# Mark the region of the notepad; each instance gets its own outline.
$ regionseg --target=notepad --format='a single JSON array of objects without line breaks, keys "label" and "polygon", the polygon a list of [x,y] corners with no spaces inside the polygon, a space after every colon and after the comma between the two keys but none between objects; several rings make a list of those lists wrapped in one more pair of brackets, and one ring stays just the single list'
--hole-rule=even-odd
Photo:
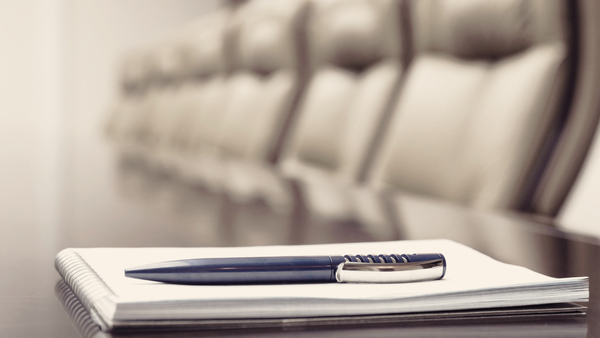
[{"label": "notepad", "polygon": [[[527,306],[589,301],[588,277],[555,279],[518,266],[501,263],[466,246],[447,240],[422,240],[367,243],[221,248],[101,248],[65,249],[56,256],[55,267],[96,322],[104,329],[147,327],[200,326],[204,323],[214,327],[221,323],[227,328],[236,323],[273,323],[314,318],[348,318],[389,315],[508,308],[518,309]],[[416,252],[439,252],[445,255],[447,263],[446,276],[441,280],[411,283],[383,284],[328,283],[318,284],[240,285],[174,285],[128,278],[124,277],[124,268],[169,260],[206,257],[285,256],[351,254],[412,253]]]}]

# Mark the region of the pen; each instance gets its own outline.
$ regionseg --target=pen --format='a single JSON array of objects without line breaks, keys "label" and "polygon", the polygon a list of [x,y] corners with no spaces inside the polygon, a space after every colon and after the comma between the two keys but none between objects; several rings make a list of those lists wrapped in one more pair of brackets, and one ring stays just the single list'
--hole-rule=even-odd
[{"label": "pen", "polygon": [[390,283],[409,282],[442,279],[446,271],[446,261],[443,255],[438,253],[426,253],[428,254],[352,255],[265,257],[209,258],[190,259],[162,262],[125,269],[125,277],[175,284],[230,284],[307,283],[346,282],[371,283]]}]

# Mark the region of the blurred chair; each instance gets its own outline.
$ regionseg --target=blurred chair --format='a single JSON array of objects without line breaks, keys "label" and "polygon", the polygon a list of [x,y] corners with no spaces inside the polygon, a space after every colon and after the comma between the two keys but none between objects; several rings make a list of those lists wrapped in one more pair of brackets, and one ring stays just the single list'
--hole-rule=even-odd
[{"label": "blurred chair", "polygon": [[231,71],[231,54],[226,43],[232,7],[224,6],[218,10],[201,17],[187,25],[170,32],[135,50],[124,60],[121,72],[123,78],[122,93],[116,109],[109,122],[107,130],[112,140],[116,139],[120,149],[120,168],[117,176],[124,191],[137,200],[144,200],[144,205],[153,210],[164,209],[173,217],[173,223],[198,229],[198,237],[209,243],[215,236],[208,224],[214,224],[214,217],[201,211],[205,203],[210,210],[210,204],[204,202],[202,194],[196,192],[196,187],[181,183],[176,175],[187,164],[186,160],[206,145],[212,131],[212,126],[218,123],[223,102],[222,95],[227,74]]},{"label": "blurred chair", "polygon": [[311,19],[309,42],[314,75],[302,100],[298,120],[292,132],[288,146],[281,161],[281,170],[288,176],[309,179],[314,176],[321,175],[349,182],[355,182],[361,177],[369,151],[375,136],[386,116],[388,105],[402,73],[400,28],[399,23],[399,1],[334,0],[330,1],[316,1]]},{"label": "blurred chair", "polygon": [[345,221],[349,211],[339,202],[345,191],[337,187],[353,184],[361,180],[378,136],[386,121],[409,54],[405,47],[405,37],[401,35],[402,13],[400,1],[386,0],[370,1],[362,0],[313,1],[309,23],[308,46],[312,76],[300,101],[299,111],[286,140],[278,166],[281,175],[300,183],[301,192],[266,168],[243,167],[248,179],[238,180],[237,187],[231,185],[229,192],[236,203],[234,220],[229,220],[231,231],[248,243],[259,244],[274,240],[268,236],[282,233],[274,228],[291,228],[293,232],[275,240],[282,243],[300,241],[295,232],[303,225],[289,226],[289,222],[303,223],[302,216],[284,205],[300,198],[308,202],[311,215],[328,220]]},{"label": "blurred chair", "polygon": [[113,105],[111,109],[105,129],[106,134],[110,141],[119,148],[120,151],[133,155],[137,144],[135,135],[144,117],[141,113],[141,108],[145,101],[145,95],[150,79],[150,62],[148,56],[149,52],[145,48],[139,47],[129,51],[121,60],[119,97]]},{"label": "blurred chair", "polygon": [[296,103],[302,92],[309,74],[306,63],[306,26],[308,3],[304,0],[277,2],[266,0],[254,0],[240,7],[233,23],[234,36],[232,45],[234,60],[236,66],[228,81],[229,99],[224,111],[224,122],[218,133],[217,145],[222,153],[226,156],[243,160],[273,162],[278,158],[283,138],[295,113]]},{"label": "blurred chair", "polygon": [[[531,203],[527,207],[527,211],[551,217],[556,216],[559,211],[563,219],[565,214],[574,215],[579,214],[569,209],[579,209],[578,203],[571,202],[563,208],[563,203],[571,193],[572,189],[580,190],[584,189],[585,183],[578,183],[579,188],[573,187],[576,181],[586,182],[579,178],[585,160],[588,156],[593,137],[597,130],[598,121],[600,117],[600,100],[598,94],[600,90],[600,42],[598,35],[600,24],[596,18],[600,16],[600,2],[593,0],[567,1],[569,11],[570,21],[574,26],[573,35],[577,43],[574,49],[577,67],[574,77],[574,95],[571,109],[568,116],[564,120],[564,127],[556,136],[557,146],[550,158],[532,198]],[[593,217],[586,221],[585,217],[573,216],[578,219],[573,223],[578,224],[594,223]],[[593,209],[590,202],[589,211]]]},{"label": "blurred chair", "polygon": [[[598,121],[600,113],[600,46],[598,35],[600,23],[597,19],[600,15],[600,2],[592,0],[578,1],[579,34],[580,38],[579,69],[577,76],[577,89],[574,101],[574,114],[569,117],[565,131],[553,160],[538,192],[534,211],[551,216],[556,209],[560,207],[556,220],[557,224],[574,231],[600,237],[600,210],[599,206],[600,196],[600,128]],[[560,202],[566,197],[564,205]]]},{"label": "blurred chair", "polygon": [[[170,95],[171,101],[166,100],[159,110],[161,119],[159,124],[168,138],[160,152],[161,167],[165,168],[179,180],[182,198],[179,203],[194,209],[196,214],[203,214],[196,227],[206,229],[218,229],[218,220],[223,211],[224,186],[241,176],[246,177],[250,172],[235,168],[251,166],[243,163],[254,163],[261,166],[275,161],[279,152],[281,141],[286,132],[295,111],[295,106],[308,74],[304,55],[306,51],[305,40],[307,1],[299,0],[280,2],[258,0],[243,3],[227,18],[223,35],[213,33],[222,25],[204,20],[195,25],[188,32],[185,46],[199,48],[200,52],[183,52],[185,64],[196,62],[196,66],[188,66],[187,74],[190,79],[175,87],[181,94]],[[174,89],[165,88],[162,94],[167,94]]]},{"label": "blurred chair", "polygon": [[600,237],[600,226],[599,228],[600,212],[599,204],[600,198],[600,133],[596,129],[596,136],[591,150],[584,163],[583,169],[556,219],[556,224],[565,228],[597,237]]},{"label": "blurred chair", "polygon": [[186,180],[211,187],[214,190],[221,190],[230,179],[231,167],[240,162],[274,163],[280,151],[282,139],[286,133],[295,112],[296,103],[303,89],[308,74],[304,54],[306,50],[305,41],[307,2],[303,0],[280,2],[257,0],[242,4],[237,10],[231,21],[228,37],[234,68],[219,88],[215,88],[215,95],[219,95],[219,106],[207,111],[201,126],[203,133],[197,133],[199,138],[204,137],[204,143],[196,157],[190,157],[189,165],[184,175]]},{"label": "blurred chair", "polygon": [[403,53],[407,52],[403,47],[400,24],[401,6],[399,1],[384,0],[376,1],[350,0],[315,1],[314,14],[311,19],[309,43],[314,74],[301,103],[299,119],[294,127],[279,167],[284,175],[306,182],[308,199],[324,215],[330,213],[332,218],[340,215],[333,203],[336,199],[327,194],[332,191],[325,187],[333,180],[337,184],[352,184],[361,180],[379,134],[388,117],[392,98],[395,94],[403,71]]},{"label": "blurred chair", "polygon": [[180,85],[184,77],[184,72],[179,45],[180,33],[178,29],[163,36],[144,47],[140,55],[126,63],[121,73],[125,79],[132,76],[139,78],[137,82],[140,89],[133,93],[126,89],[131,86],[124,85],[124,103],[125,108],[124,113],[129,115],[129,128],[126,142],[129,144],[130,153],[141,158],[148,163],[156,162],[156,151],[162,144],[172,123],[171,103],[178,101],[175,97],[179,94]]},{"label": "blurred chair", "polygon": [[565,114],[563,102],[569,97],[567,33],[564,2],[540,0],[510,0],[504,1],[466,0],[456,1],[424,0],[412,2],[413,37],[416,50],[395,108],[394,117],[370,174],[369,183],[382,190],[396,190],[449,199],[467,205],[486,208],[519,208],[541,169],[538,164],[542,159],[552,123]]},{"label": "blurred chair", "polygon": [[219,114],[208,114],[222,98],[214,93],[214,87],[219,87],[227,74],[231,69],[230,53],[224,43],[232,8],[224,7],[219,10],[204,16],[185,26],[165,34],[154,41],[132,51],[123,63],[121,72],[122,80],[121,98],[108,126],[108,135],[119,134],[122,139],[135,144],[139,150],[153,166],[172,166],[179,156],[193,151],[199,139],[206,139],[213,129],[199,130],[207,123],[198,121],[212,118],[218,120]]},{"label": "blurred chair", "polygon": [[163,100],[158,102],[157,112],[160,117],[159,146],[155,154],[155,159],[165,169],[177,175],[188,164],[187,160],[214,144],[214,131],[223,121],[222,110],[225,104],[226,94],[226,80],[232,69],[231,51],[227,43],[229,36],[229,23],[233,14],[231,8],[225,7],[190,24],[179,31],[171,40],[171,58],[169,56],[167,45],[160,54],[164,55],[162,63],[168,65],[170,69],[167,73],[174,75],[179,81],[166,81],[167,85],[162,90]]}]

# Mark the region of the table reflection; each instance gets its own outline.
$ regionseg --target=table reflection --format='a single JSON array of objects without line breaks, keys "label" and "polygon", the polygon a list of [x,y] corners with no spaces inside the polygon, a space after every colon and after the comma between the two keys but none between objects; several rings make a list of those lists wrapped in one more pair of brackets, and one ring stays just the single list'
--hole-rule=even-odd
[{"label": "table reflection", "polygon": [[[55,294],[79,332],[84,338],[131,337],[193,337],[197,336],[212,337],[242,336],[247,337],[320,337],[324,335],[331,337],[362,337],[374,335],[378,337],[477,337],[485,335],[487,337],[504,337],[508,336],[531,337],[584,337],[587,331],[585,317],[580,315],[577,308],[570,308],[561,304],[556,306],[556,313],[528,315],[526,309],[522,314],[506,316],[502,314],[502,309],[497,309],[494,315],[487,314],[481,318],[477,312],[465,311],[449,312],[435,315],[427,314],[381,316],[379,323],[361,323],[358,318],[355,325],[344,325],[293,323],[283,323],[281,327],[267,329],[263,328],[219,330],[204,329],[157,331],[126,331],[107,333],[102,331],[66,283],[61,280],[55,285]],[[570,311],[567,315],[564,311]]]}]

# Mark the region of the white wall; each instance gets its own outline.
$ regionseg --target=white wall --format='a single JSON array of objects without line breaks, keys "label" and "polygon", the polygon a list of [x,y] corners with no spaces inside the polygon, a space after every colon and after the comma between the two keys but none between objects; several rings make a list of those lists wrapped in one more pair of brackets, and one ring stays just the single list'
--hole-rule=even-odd
[{"label": "white wall", "polygon": [[62,105],[61,84],[62,26],[63,0],[26,0],[24,1],[0,1],[0,228],[5,229],[24,227],[32,225],[52,224],[56,222],[56,206],[54,198],[57,188],[58,148],[58,117]]},{"label": "white wall", "polygon": [[117,95],[117,69],[120,58],[128,48],[154,38],[172,28],[178,27],[216,8],[218,1],[178,0],[80,0],[71,2],[69,26],[69,50],[67,62],[68,90],[65,142],[66,153],[64,202],[62,217],[63,225],[80,240],[85,242],[86,238],[101,236],[105,222],[116,222],[135,229],[135,224],[159,221],[145,210],[138,208],[119,193],[115,178],[115,153],[105,138],[102,131],[109,107]]},{"label": "white wall", "polygon": [[171,28],[177,27],[214,9],[219,4],[218,0],[10,0],[0,2],[0,237],[25,236],[32,233],[42,236],[51,236],[63,227],[87,229],[99,229],[106,222],[143,222],[148,221],[133,209],[123,206],[113,180],[113,153],[104,140],[101,130],[109,105],[117,93],[116,65],[121,54],[131,46],[157,35]]}]

